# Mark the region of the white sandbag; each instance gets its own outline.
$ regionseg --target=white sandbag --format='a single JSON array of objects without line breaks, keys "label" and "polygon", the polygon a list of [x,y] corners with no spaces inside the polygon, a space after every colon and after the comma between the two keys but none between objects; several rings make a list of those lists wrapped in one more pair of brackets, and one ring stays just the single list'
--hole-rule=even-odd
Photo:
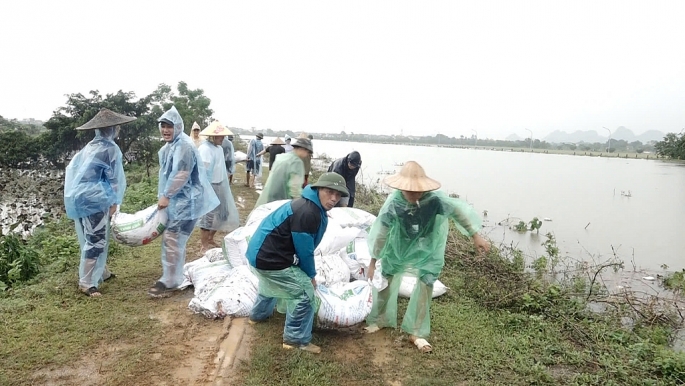
[{"label": "white sandbag", "polygon": [[371,311],[373,297],[371,287],[367,282],[360,280],[348,283],[339,283],[329,286],[321,285],[317,285],[316,291],[316,295],[319,300],[319,305],[317,313],[317,323],[318,327],[331,329],[336,328],[353,326],[364,321]]},{"label": "white sandbag", "polygon": [[224,237],[222,244],[222,248],[224,257],[232,267],[236,267],[248,264],[246,253],[249,241],[257,227],[241,227],[236,229]]},{"label": "white sandbag", "polygon": [[362,230],[358,228],[352,227],[343,228],[335,220],[329,219],[327,228],[320,243],[315,250],[314,254],[326,255],[336,253],[347,246],[352,241],[359,236]]},{"label": "white sandbag", "polygon": [[157,210],[157,203],[134,214],[129,214],[117,212],[111,219],[110,226],[114,239],[119,242],[129,246],[138,246],[147,244],[159,236],[166,229],[167,219],[167,210]]},{"label": "white sandbag", "polygon": [[213,248],[208,250],[207,250],[203,256],[205,258],[210,262],[215,262],[221,260],[225,260],[222,248]]},{"label": "white sandbag", "polygon": [[237,162],[242,162],[247,161],[247,154],[241,151],[235,151],[234,154],[234,161]]},{"label": "white sandbag", "polygon": [[189,303],[189,309],[196,313],[200,313],[209,318],[222,318],[226,316],[239,317],[245,317],[249,315],[256,301],[258,293],[258,279],[252,272],[248,266],[241,266],[232,269],[228,275],[220,282],[216,283],[212,286],[206,286],[201,293],[196,293],[196,296]]},{"label": "white sandbag", "polygon": [[182,289],[183,289],[193,284],[190,275],[190,271],[196,267],[202,265],[208,264],[209,262],[204,256],[200,258],[191,262],[186,263],[183,268],[184,280],[180,287]]},{"label": "white sandbag", "polygon": [[245,227],[249,227],[258,226],[264,218],[272,212],[291,200],[278,200],[261,205],[253,209],[246,220]]},{"label": "white sandbag", "polygon": [[328,212],[330,217],[343,227],[353,227],[361,229],[365,229],[371,226],[375,220],[376,216],[360,209],[345,207],[334,207]]},{"label": "white sandbag", "polygon": [[184,266],[184,275],[187,279],[187,283],[185,280],[181,287],[184,288],[189,285],[194,285],[194,292],[196,296],[208,287],[212,288],[218,283],[222,282],[226,276],[230,274],[232,268],[226,260],[221,259],[211,263],[205,256],[195,261],[188,263]]},{"label": "white sandbag", "polygon": [[[405,275],[402,279],[399,291],[399,295],[406,298],[410,298],[416,284],[417,278],[411,275]],[[443,283],[437,280],[433,285],[433,289],[432,298],[440,296],[446,293],[448,288]]]},{"label": "white sandbag", "polygon": [[370,264],[371,258],[367,242],[367,234],[365,231],[361,231],[358,237],[348,243],[345,251],[350,259],[354,260],[358,262],[364,267],[368,268]]},{"label": "white sandbag", "polygon": [[320,256],[322,255],[315,255],[316,272],[317,274],[315,278],[317,284],[320,284],[329,286],[335,283],[343,282],[346,283],[350,281],[350,271],[346,263],[342,259],[339,254],[335,254]]},{"label": "white sandbag", "polygon": [[340,250],[339,254],[342,259],[348,267],[350,271],[350,280],[365,280],[365,267],[353,258],[357,256],[353,254],[351,258],[345,250]]}]

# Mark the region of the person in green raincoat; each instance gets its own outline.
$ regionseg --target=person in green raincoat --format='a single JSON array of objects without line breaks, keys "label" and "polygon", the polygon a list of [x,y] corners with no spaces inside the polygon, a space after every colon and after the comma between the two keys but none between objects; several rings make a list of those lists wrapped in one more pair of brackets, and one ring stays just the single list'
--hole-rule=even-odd
[{"label": "person in green raincoat", "polygon": [[418,279],[411,295],[401,328],[410,335],[410,341],[422,352],[430,352],[433,348],[426,340],[430,333],[430,307],[434,283],[438,278],[444,265],[444,256],[449,227],[449,219],[453,220],[458,230],[463,234],[471,237],[477,249],[488,252],[490,243],[477,233],[481,228],[481,221],[476,210],[464,201],[450,197],[439,189],[440,183],[426,176],[423,168],[417,162],[409,161],[402,168],[399,173],[385,178],[384,184],[396,189],[386,200],[369,232],[368,243],[372,258],[367,277],[373,278],[377,260],[381,261],[381,275],[388,280],[388,286],[382,290],[373,289],[373,306],[367,321],[366,332],[372,333],[386,327],[397,328],[397,298],[402,278],[405,274],[414,274]]},{"label": "person in green raincoat", "polygon": [[302,185],[304,180],[305,172],[303,160],[309,158],[313,152],[313,147],[311,141],[307,138],[298,138],[293,145],[294,151],[282,154],[275,159],[273,166],[263,190],[255,205],[255,208],[259,206],[270,202],[287,199],[293,199],[301,197],[303,188]]}]

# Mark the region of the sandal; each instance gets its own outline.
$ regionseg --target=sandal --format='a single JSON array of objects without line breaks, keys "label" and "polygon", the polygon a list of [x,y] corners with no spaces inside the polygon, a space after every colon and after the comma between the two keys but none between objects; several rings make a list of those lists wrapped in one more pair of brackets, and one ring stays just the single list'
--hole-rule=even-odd
[{"label": "sandal", "polygon": [[301,350],[308,352],[317,354],[321,352],[321,348],[311,343],[304,345],[291,344],[287,343],[284,342],[282,346],[283,348],[288,350],[298,348]]},{"label": "sandal", "polygon": [[366,327],[364,327],[364,332],[368,334],[374,333],[380,330],[381,328],[378,326],[374,324]]},{"label": "sandal", "polygon": [[149,296],[156,298],[162,298],[170,296],[177,288],[168,288],[165,284],[158,280],[147,292]]},{"label": "sandal", "polygon": [[425,339],[421,338],[415,338],[412,343],[416,346],[421,353],[428,353],[432,352],[432,347]]},{"label": "sandal", "polygon": [[103,282],[105,282],[109,280],[113,279],[117,277],[114,273],[110,273],[110,276],[105,279],[103,279]]},{"label": "sandal", "polygon": [[93,286],[87,289],[83,289],[83,288],[80,289],[83,294],[89,297],[98,297],[102,295],[99,291],[98,288]]}]

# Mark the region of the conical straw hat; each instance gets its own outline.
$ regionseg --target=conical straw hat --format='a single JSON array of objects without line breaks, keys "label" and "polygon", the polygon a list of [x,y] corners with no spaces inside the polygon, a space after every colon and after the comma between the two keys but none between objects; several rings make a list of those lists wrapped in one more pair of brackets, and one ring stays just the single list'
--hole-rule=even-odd
[{"label": "conical straw hat", "polygon": [[401,190],[415,192],[425,192],[435,190],[440,188],[441,184],[437,181],[427,177],[423,168],[419,164],[414,161],[409,161],[404,164],[399,173],[386,177],[383,182],[390,187]]},{"label": "conical straw hat", "polygon": [[82,130],[102,128],[114,126],[124,124],[135,120],[138,118],[117,113],[105,108],[103,108],[89,121],[83,125],[75,129],[78,130]]},{"label": "conical straw hat", "polygon": [[230,130],[226,128],[218,121],[214,121],[199,134],[202,136],[225,136],[234,134]]},{"label": "conical straw hat", "polygon": [[279,137],[276,138],[276,139],[271,142],[271,145],[283,145],[286,143]]}]

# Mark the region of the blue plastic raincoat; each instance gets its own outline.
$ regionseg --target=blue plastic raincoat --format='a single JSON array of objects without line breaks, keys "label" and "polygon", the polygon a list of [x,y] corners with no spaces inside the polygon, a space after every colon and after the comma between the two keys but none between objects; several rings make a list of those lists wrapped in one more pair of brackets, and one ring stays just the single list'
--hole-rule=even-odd
[{"label": "blue plastic raincoat", "polygon": [[225,137],[222,143],[222,147],[224,154],[227,173],[231,175],[235,174],[235,152],[234,147],[232,141]]},{"label": "blue plastic raincoat", "polygon": [[91,141],[80,151],[74,157],[66,168],[64,192],[64,202],[67,215],[70,219],[82,218],[95,213],[107,212],[112,205],[121,205],[126,187],[126,181],[122,161],[122,152],[114,141],[117,129],[112,128],[95,129],[95,138]]},{"label": "blue plastic raincoat", "polygon": [[198,219],[219,205],[219,200],[212,187],[203,168],[198,151],[189,136],[183,132],[184,125],[181,117],[176,108],[173,107],[161,116],[159,120],[166,119],[174,123],[174,138],[159,150],[160,169],[159,174],[158,195],[159,199],[163,196],[169,198],[167,228],[162,237],[162,245],[161,258],[163,270],[162,276],[159,280],[168,288],[177,288],[183,281],[183,267],[185,263],[185,252],[187,241]]},{"label": "blue plastic raincoat", "polygon": [[158,197],[164,196],[170,199],[170,203],[168,209],[168,220],[184,220],[197,219],[220,204],[214,192],[203,168],[199,161],[200,157],[197,149],[188,135],[183,132],[183,121],[177,110],[173,107],[164,113],[160,119],[165,118],[174,122],[174,139],[161,148],[158,154],[160,167],[159,174]]},{"label": "blue plastic raincoat", "polygon": [[95,138],[76,154],[67,167],[65,175],[64,200],[67,216],[75,221],[75,226],[80,247],[79,287],[86,290],[92,287],[97,287],[111,275],[106,266],[108,256],[110,207],[121,204],[126,187],[126,182],[122,162],[122,153],[114,141],[118,132],[116,127],[95,129]]},{"label": "blue plastic raincoat", "polygon": [[252,172],[256,176],[262,176],[262,160],[261,156],[256,156],[265,148],[262,142],[259,138],[254,139],[250,140],[247,151],[247,171]]}]

